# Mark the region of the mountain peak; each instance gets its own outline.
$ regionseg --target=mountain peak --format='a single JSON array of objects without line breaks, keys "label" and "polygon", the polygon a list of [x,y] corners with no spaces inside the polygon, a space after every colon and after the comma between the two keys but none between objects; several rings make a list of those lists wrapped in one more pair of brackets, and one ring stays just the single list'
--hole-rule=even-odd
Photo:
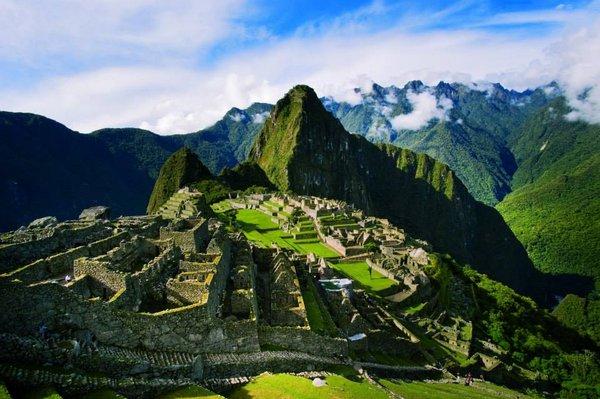
[{"label": "mountain peak", "polygon": [[213,177],[209,170],[208,170],[193,151],[186,147],[183,147],[170,156],[164,164],[161,169],[150,198],[147,209],[148,214],[156,212],[178,189],[190,184],[205,179],[209,179]]},{"label": "mountain peak", "polygon": [[298,162],[299,148],[304,148],[313,144],[326,143],[333,137],[345,132],[339,121],[330,113],[326,110],[313,89],[305,85],[296,85],[283,98],[278,101],[271,113],[270,118],[264,126],[254,144],[250,157],[257,162],[277,187],[284,191],[290,188],[290,165],[294,162]]}]

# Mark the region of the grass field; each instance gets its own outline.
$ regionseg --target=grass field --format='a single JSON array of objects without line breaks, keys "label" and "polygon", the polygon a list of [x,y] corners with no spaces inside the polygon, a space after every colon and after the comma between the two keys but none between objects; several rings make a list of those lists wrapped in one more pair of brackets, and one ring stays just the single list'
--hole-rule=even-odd
[{"label": "grass field", "polygon": [[431,398],[442,399],[480,399],[499,398],[510,399],[515,398],[524,399],[533,398],[517,391],[512,390],[489,383],[477,382],[470,386],[466,386],[462,384],[440,383],[410,382],[394,382],[382,379],[378,381],[391,391],[401,396],[406,399],[427,399]]},{"label": "grass field", "polygon": [[314,331],[320,334],[332,336],[337,336],[338,332],[336,326],[327,310],[325,305],[321,302],[315,287],[311,280],[309,281],[306,287],[302,289],[302,294],[310,327]]},{"label": "grass field", "polygon": [[364,289],[375,294],[383,294],[384,291],[395,285],[395,282],[382,275],[374,270],[373,270],[371,275],[369,272],[369,268],[366,262],[342,262],[338,263],[331,263],[331,267],[341,272],[360,284]]},{"label": "grass field", "polygon": [[284,374],[265,374],[235,391],[231,394],[230,398],[237,399],[257,398],[266,399],[319,399],[323,398],[346,399],[360,398],[377,399],[386,399],[389,397],[384,390],[374,386],[363,380],[353,381],[338,375],[333,375],[326,378],[327,385],[322,387],[315,387],[310,379]]},{"label": "grass field", "polygon": [[24,399],[61,399],[62,397],[54,388],[48,387],[41,388],[36,388],[32,389],[20,397]]},{"label": "grass field", "polygon": [[81,397],[80,399],[126,399],[125,397],[113,391],[108,389],[103,389],[105,390],[101,390],[89,393]]},{"label": "grass field", "polygon": [[333,258],[339,256],[336,252],[318,240],[294,240],[292,236],[282,230],[273,222],[269,216],[259,210],[249,209],[240,209],[236,215],[236,219],[247,238],[252,241],[259,243],[268,248],[273,243],[283,248],[291,249],[302,254],[314,253],[318,256],[329,258]]},{"label": "grass field", "polygon": [[183,388],[180,388],[167,394],[162,395],[157,398],[160,399],[192,399],[196,398],[211,399],[215,399],[224,398],[224,397],[206,389],[202,387],[198,386],[188,386]]}]

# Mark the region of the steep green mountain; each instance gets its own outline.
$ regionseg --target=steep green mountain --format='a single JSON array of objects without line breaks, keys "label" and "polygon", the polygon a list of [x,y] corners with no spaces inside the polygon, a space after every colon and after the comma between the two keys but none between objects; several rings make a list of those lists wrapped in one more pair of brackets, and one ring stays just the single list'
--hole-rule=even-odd
[{"label": "steep green mountain", "polygon": [[[525,251],[496,210],[476,201],[450,168],[424,154],[419,154],[390,145],[375,145],[361,136],[349,134],[335,117],[325,109],[312,89],[306,86],[296,86],[285,97],[278,101],[255,143],[250,155],[265,172],[271,182],[281,190],[345,200],[373,215],[387,218],[416,236],[429,240],[439,250],[451,253],[462,261],[472,263],[480,270],[520,291],[541,298],[541,285],[548,283],[535,271]],[[559,285],[549,291],[564,292]]]},{"label": "steep green mountain", "polygon": [[565,297],[551,313],[565,325],[589,336],[597,342],[600,342],[600,300],[585,299],[575,295],[570,294]]},{"label": "steep green mountain", "polygon": [[514,151],[520,164],[513,181],[515,191],[506,197],[497,207],[520,240],[524,244],[536,266],[541,270],[551,273],[571,272],[600,279],[600,270],[597,266],[600,253],[600,180],[597,175],[600,168],[600,125],[592,125],[581,122],[570,122],[563,116],[569,111],[563,100],[559,99],[532,116],[523,129],[523,134],[515,141]]},{"label": "steep green mountain", "polygon": [[54,215],[61,219],[76,217],[83,208],[95,205],[106,205],[112,208],[112,215],[139,213],[144,207],[154,180],[140,170],[137,160],[123,152],[112,152],[96,137],[77,133],[56,122],[38,115],[19,113],[0,112],[0,189],[0,230],[16,227],[41,216]]},{"label": "steep green mountain", "polygon": [[245,109],[233,108],[227,112],[223,118],[212,126],[194,133],[175,135],[161,136],[146,130],[129,128],[121,129],[102,129],[91,133],[109,147],[111,151],[117,153],[124,152],[136,159],[142,169],[155,180],[158,175],[158,171],[169,155],[182,146],[186,146],[196,153],[213,174],[218,174],[226,167],[232,167],[245,160],[253,141],[272,105],[261,103],[255,103]]},{"label": "steep green mountain", "polygon": [[244,110],[235,108],[229,111],[221,121],[206,129],[185,135],[161,136],[146,130],[130,128],[118,129],[102,129],[89,134],[80,134],[56,122],[38,115],[0,112],[0,157],[0,203],[0,231],[16,228],[38,217],[53,215],[61,219],[75,218],[84,207],[100,204],[110,206],[114,215],[143,213],[146,208],[148,198],[161,167],[170,155],[183,146],[189,146],[215,175],[223,169],[234,167],[245,159],[256,134],[271,106],[257,103]]},{"label": "steep green mountain", "polygon": [[196,154],[185,146],[171,155],[164,164],[161,169],[155,184],[147,206],[147,213],[150,214],[155,212],[176,192],[181,188],[202,180],[209,179],[213,177],[209,170],[203,165]]},{"label": "steep green mountain", "polygon": [[515,234],[524,245],[537,268],[550,274],[570,273],[593,278],[596,283],[596,290],[586,299],[568,295],[556,310],[556,315],[568,325],[576,327],[597,339],[600,335],[600,328],[596,322],[598,317],[598,297],[600,285],[600,269],[598,262],[600,255],[600,181],[598,174],[600,167],[600,126],[566,120],[565,115],[570,111],[563,99],[557,99],[530,118],[524,126],[522,134],[515,139],[513,149],[520,166],[513,178],[515,191],[507,196],[497,207]]},{"label": "steep green mountain", "polygon": [[[427,86],[419,81],[413,81],[400,88],[394,86],[384,87],[374,84],[370,91],[355,90],[362,100],[358,104],[338,103],[332,98],[324,98],[323,103],[342,123],[349,132],[362,135],[373,142],[390,143],[427,154],[451,167],[476,199],[490,205],[497,203],[511,190],[511,178],[516,169],[516,163],[507,143],[518,133],[529,115],[547,103],[550,96],[545,93],[559,93],[554,84],[531,91],[518,92],[506,89],[497,84],[467,86],[463,84],[441,82],[435,86]],[[420,96],[431,99],[435,105],[437,117],[433,118],[422,126],[407,129],[393,121],[399,116],[425,112],[415,99]]]}]

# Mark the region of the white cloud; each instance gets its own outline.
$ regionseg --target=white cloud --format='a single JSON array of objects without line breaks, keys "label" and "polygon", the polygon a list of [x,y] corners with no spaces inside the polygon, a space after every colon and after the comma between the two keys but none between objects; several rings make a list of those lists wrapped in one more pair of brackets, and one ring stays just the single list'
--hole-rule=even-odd
[{"label": "white cloud", "polygon": [[109,65],[116,60],[160,61],[166,63],[174,58],[178,60],[213,44],[217,40],[234,34],[239,37],[249,34],[234,19],[251,11],[243,8],[244,0],[197,1],[191,0],[135,0],[63,1],[59,3],[48,0],[0,0],[0,56],[17,60],[22,63],[44,62],[46,66],[60,64],[63,59],[71,62]]},{"label": "white cloud", "polygon": [[[373,81],[385,86],[418,79],[432,85],[440,80],[466,82],[498,81],[508,87],[519,89],[538,86],[555,79],[562,85],[575,111],[570,117],[596,121],[600,118],[599,62],[596,58],[600,54],[598,13],[592,4],[589,11],[576,13],[560,9],[561,21],[568,29],[547,35],[523,36],[501,30],[486,31],[481,29],[407,31],[403,20],[387,28],[367,29],[365,19],[372,15],[376,21],[386,7],[380,3],[330,25],[301,29],[293,37],[273,38],[265,30],[249,31],[236,21],[236,17],[252,10],[244,1],[206,2],[184,1],[78,2],[60,9],[50,2],[38,9],[20,6],[25,2],[0,0],[0,57],[15,59],[23,63],[54,62],[55,56],[71,51],[82,64],[76,73],[52,74],[53,68],[46,68],[47,77],[34,84],[16,89],[0,88],[0,108],[13,111],[25,111],[43,114],[84,132],[111,126],[141,126],[162,134],[196,131],[213,123],[233,106],[243,108],[257,101],[273,103],[295,84],[310,84],[320,96],[331,96],[337,100],[358,105],[371,90]],[[205,51],[224,38],[251,35],[260,31],[264,40],[251,48],[233,53],[204,67],[197,66]],[[431,115],[445,118],[448,103],[435,104],[426,96],[420,99],[422,111],[398,122],[415,126]],[[586,99],[577,97],[588,88]],[[480,84],[477,88],[487,90],[487,86]]]},{"label": "white cloud", "polygon": [[573,111],[566,116],[568,120],[582,120],[594,123],[600,123],[600,18],[596,18],[592,25],[580,29],[568,36],[555,46],[551,48],[551,58],[560,68],[557,74],[559,83],[563,89]]},{"label": "white cloud", "polygon": [[258,113],[252,115],[252,122],[256,124],[260,124],[262,123],[269,117],[270,113],[269,111],[264,111],[266,112]]},{"label": "white cloud", "polygon": [[393,104],[397,104],[398,103],[398,99],[393,91],[390,91],[385,94],[384,99],[387,103]]},{"label": "white cloud", "polygon": [[410,113],[397,115],[389,121],[396,130],[401,130],[405,129],[412,130],[417,130],[427,125],[433,119],[448,120],[448,113],[453,106],[452,101],[445,96],[441,96],[439,100],[430,91],[424,91],[420,93],[416,93],[412,91],[407,91],[407,98],[410,102],[413,108]]},{"label": "white cloud", "polygon": [[245,119],[245,115],[242,114],[238,112],[231,115],[229,115],[230,119],[234,121],[235,122],[240,122]]}]

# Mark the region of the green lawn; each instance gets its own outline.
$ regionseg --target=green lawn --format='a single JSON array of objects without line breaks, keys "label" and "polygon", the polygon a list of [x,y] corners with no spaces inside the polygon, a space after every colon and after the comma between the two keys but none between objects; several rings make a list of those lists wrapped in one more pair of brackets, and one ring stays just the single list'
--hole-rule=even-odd
[{"label": "green lawn", "polygon": [[126,399],[125,397],[119,394],[112,390],[108,389],[103,389],[105,390],[101,390],[93,392],[83,395],[80,399]]},{"label": "green lawn", "polygon": [[302,254],[314,253],[318,256],[329,258],[333,258],[339,255],[326,245],[317,240],[310,241],[308,240],[294,240],[291,235],[281,230],[271,219],[272,218],[259,210],[251,209],[240,209],[236,214],[236,219],[240,225],[244,233],[249,240],[259,243],[266,247],[270,247],[273,242],[280,247],[290,249]]},{"label": "green lawn", "polygon": [[44,388],[35,388],[31,390],[21,397],[25,399],[61,399],[62,397],[54,388],[48,387]]},{"label": "green lawn", "polygon": [[257,398],[266,399],[319,399],[324,398],[347,399],[359,398],[378,399],[387,399],[388,397],[385,391],[378,387],[374,386],[363,380],[359,380],[355,382],[341,376],[333,375],[326,378],[327,385],[322,387],[315,387],[310,379],[284,374],[264,374],[246,385],[237,389],[231,394],[230,398],[235,399]]},{"label": "green lawn", "polygon": [[193,385],[182,388],[180,388],[167,394],[162,395],[157,398],[160,399],[180,399],[187,398],[189,399],[198,398],[215,399],[224,398],[224,397],[206,389],[202,387]]},{"label": "green lawn", "polygon": [[338,335],[337,329],[331,317],[324,304],[321,302],[313,282],[308,280],[306,289],[302,289],[302,294],[310,327],[314,332],[325,335],[334,336]]},{"label": "green lawn", "polygon": [[366,262],[341,262],[339,263],[331,263],[331,265],[334,269],[339,271],[355,281],[366,290],[375,294],[380,294],[384,291],[395,285],[395,282],[382,275],[374,270],[373,270],[371,275],[369,272],[369,268]]},{"label": "green lawn", "polygon": [[409,382],[391,381],[383,379],[378,381],[390,390],[406,399],[427,399],[431,398],[442,399],[464,399],[515,398],[526,399],[531,397],[519,392],[515,391],[489,383],[476,382],[471,386],[466,386],[462,384],[442,383]]}]

